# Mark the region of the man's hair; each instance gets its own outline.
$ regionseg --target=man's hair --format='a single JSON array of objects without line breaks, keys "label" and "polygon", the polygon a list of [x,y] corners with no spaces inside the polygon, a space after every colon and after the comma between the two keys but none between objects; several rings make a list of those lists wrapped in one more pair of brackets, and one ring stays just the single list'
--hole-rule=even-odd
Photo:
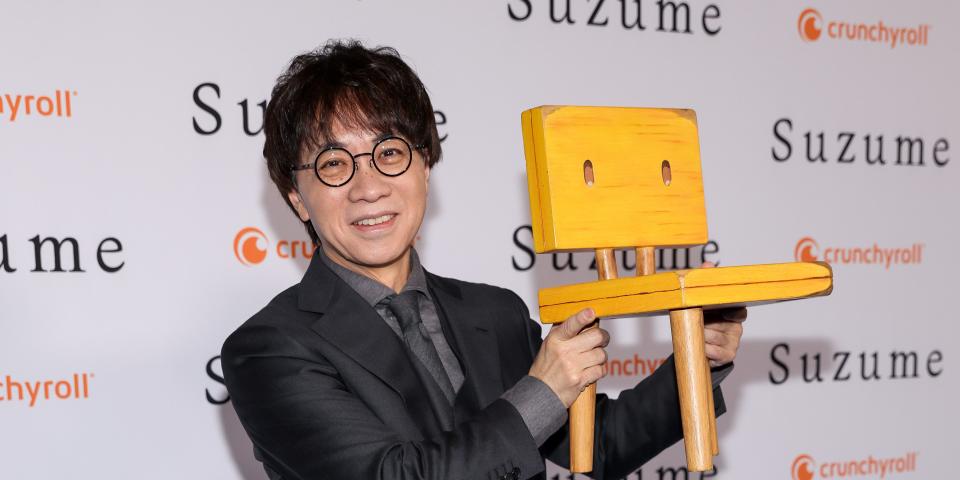
[{"label": "man's hair", "polygon": [[[314,51],[296,56],[277,81],[266,109],[264,121],[265,142],[263,152],[271,178],[286,202],[293,209],[287,194],[296,189],[296,179],[292,168],[300,163],[302,153],[332,140],[331,131],[333,125],[378,134],[391,134],[403,136],[413,145],[424,145],[427,165],[432,168],[441,158],[441,147],[431,102],[424,86],[415,73],[400,57],[395,49],[387,47],[366,48],[357,41],[332,40]],[[305,227],[314,244],[319,246],[320,238],[308,220]]]}]

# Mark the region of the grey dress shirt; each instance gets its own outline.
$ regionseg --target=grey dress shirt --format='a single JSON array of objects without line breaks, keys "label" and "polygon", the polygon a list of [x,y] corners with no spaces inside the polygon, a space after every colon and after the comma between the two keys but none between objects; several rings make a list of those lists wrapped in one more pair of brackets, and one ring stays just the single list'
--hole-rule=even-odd
[{"label": "grey dress shirt", "polygon": [[[551,388],[537,378],[527,375],[500,396],[516,408],[538,446],[566,423],[567,413],[566,408]],[[441,323],[427,285],[425,274],[415,249],[411,248],[409,277],[402,291],[414,290],[420,294],[418,303],[421,319],[437,352],[446,373],[455,392],[459,391],[465,381],[462,368],[444,336]],[[398,321],[383,300],[395,294],[393,290],[379,282],[348,269],[332,261],[318,248],[315,252],[328,267],[367,302],[399,337],[404,338]],[[713,386],[717,385],[732,370],[732,364],[715,369],[712,373]],[[458,320],[451,317],[450,322]]]}]

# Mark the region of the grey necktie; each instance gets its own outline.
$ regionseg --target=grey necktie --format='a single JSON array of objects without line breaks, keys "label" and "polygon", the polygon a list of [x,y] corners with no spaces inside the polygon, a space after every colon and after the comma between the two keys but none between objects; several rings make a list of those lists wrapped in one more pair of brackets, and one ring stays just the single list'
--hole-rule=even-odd
[{"label": "grey necktie", "polygon": [[[450,381],[444,369],[436,349],[424,327],[420,315],[418,298],[420,294],[416,291],[408,290],[389,298],[388,307],[397,319],[405,342],[408,347],[426,370],[434,381],[447,401],[446,408],[440,405],[434,407],[445,410],[445,414],[449,412],[449,407],[454,404],[455,395]],[[424,378],[425,383],[429,380]],[[428,385],[428,392],[431,390]]]}]

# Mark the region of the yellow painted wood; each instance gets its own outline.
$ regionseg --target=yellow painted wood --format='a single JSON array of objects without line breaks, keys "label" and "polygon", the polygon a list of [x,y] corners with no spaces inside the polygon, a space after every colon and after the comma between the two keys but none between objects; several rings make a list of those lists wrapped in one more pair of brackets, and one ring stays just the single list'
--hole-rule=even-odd
[{"label": "yellow painted wood", "polygon": [[792,280],[781,282],[768,282],[740,285],[721,285],[706,287],[685,288],[683,292],[683,307],[702,306],[736,305],[749,306],[755,303],[792,300],[826,295],[830,293],[832,283],[830,279],[821,278],[805,280]]},{"label": "yellow painted wood", "polygon": [[828,264],[816,262],[794,262],[792,263],[740,266],[666,272],[643,276],[622,278],[600,282],[593,282],[541,289],[539,293],[540,317],[542,323],[554,323],[562,321],[583,308],[593,308],[599,317],[653,314],[662,314],[669,310],[689,308],[734,305],[749,305],[827,295],[832,291],[832,272]]},{"label": "yellow painted wood", "polygon": [[684,286],[688,288],[693,287],[712,286],[728,284],[750,284],[771,281],[799,280],[815,278],[832,278],[832,270],[829,264],[821,262],[791,262],[776,264],[760,264],[745,266],[736,266],[676,271],[681,276]]},{"label": "yellow painted wood", "polygon": [[650,294],[640,294],[623,297],[604,298],[568,303],[562,303],[540,307],[540,321],[545,324],[559,323],[565,320],[577,312],[585,308],[593,308],[598,315],[605,318],[647,313],[654,314],[663,314],[673,308],[680,308],[683,304],[679,290],[670,292],[658,292]]},{"label": "yellow painted wood", "polygon": [[676,272],[666,272],[636,277],[627,277],[601,282],[591,282],[540,289],[539,294],[539,303],[541,307],[564,303],[605,298],[611,298],[627,296],[637,294],[646,294],[660,292],[679,291],[680,283]]},{"label": "yellow painted wood", "polygon": [[[534,247],[538,253],[560,250],[703,244],[708,240],[696,117],[692,110],[647,108],[543,106],[522,113],[522,122],[533,223]],[[595,181],[589,186],[584,179],[584,163],[587,159],[592,163]],[[664,183],[663,161],[669,162],[670,183]]]},{"label": "yellow painted wood", "polygon": [[537,175],[536,149],[534,148],[536,132],[542,131],[542,127],[534,127],[534,115],[532,110],[528,110],[521,113],[521,121],[523,138],[532,140],[524,142],[529,197],[531,212],[531,226],[534,239],[541,244],[545,243],[544,235],[543,218],[550,216],[549,204],[541,208],[540,189],[547,190],[546,186],[539,184],[541,180],[545,181],[547,176]]}]

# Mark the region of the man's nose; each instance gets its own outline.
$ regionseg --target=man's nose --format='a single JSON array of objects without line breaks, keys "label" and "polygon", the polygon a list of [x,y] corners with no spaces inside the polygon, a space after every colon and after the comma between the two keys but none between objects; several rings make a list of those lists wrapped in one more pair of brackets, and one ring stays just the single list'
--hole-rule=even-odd
[{"label": "man's nose", "polygon": [[355,177],[348,185],[350,189],[349,196],[350,200],[356,202],[362,201],[373,202],[390,194],[390,186],[388,182],[388,178],[380,173],[373,164],[372,157],[368,154],[363,154],[355,157],[357,171],[355,173]]}]

